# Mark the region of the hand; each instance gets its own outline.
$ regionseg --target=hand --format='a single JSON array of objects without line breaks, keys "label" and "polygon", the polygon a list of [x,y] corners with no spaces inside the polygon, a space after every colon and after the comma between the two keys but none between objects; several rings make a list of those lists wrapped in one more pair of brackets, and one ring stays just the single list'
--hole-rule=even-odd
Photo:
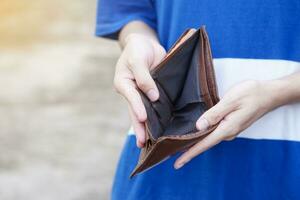
[{"label": "hand", "polygon": [[144,122],[147,117],[146,111],[140,96],[137,90],[137,88],[141,89],[148,97],[152,101],[156,101],[159,97],[159,93],[156,85],[150,74],[150,70],[157,66],[160,61],[164,58],[166,52],[162,46],[157,41],[153,39],[140,34],[130,34],[126,39],[126,44],[124,45],[124,49],[117,63],[115,72],[114,81],[114,86],[118,93],[125,97],[128,103],[129,111],[132,122],[133,127],[136,134],[138,147],[143,147],[145,140],[145,131]]},{"label": "hand", "polygon": [[281,99],[278,96],[278,84],[273,81],[246,81],[237,85],[228,91],[220,101],[213,107],[207,111],[200,117],[196,123],[196,126],[199,131],[203,131],[213,125],[219,123],[216,129],[210,134],[202,140],[197,143],[179,157],[173,166],[177,169],[181,167],[193,158],[210,148],[224,140],[232,140],[242,131],[248,127],[266,113],[278,106],[279,106],[278,99]]}]

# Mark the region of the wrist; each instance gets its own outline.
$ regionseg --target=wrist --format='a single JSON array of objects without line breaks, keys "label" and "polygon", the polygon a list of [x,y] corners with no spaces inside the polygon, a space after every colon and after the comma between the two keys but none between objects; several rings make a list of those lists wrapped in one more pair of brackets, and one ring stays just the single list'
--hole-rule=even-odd
[{"label": "wrist", "polygon": [[154,37],[151,35],[147,35],[139,33],[131,33],[127,35],[124,39],[123,46],[125,47],[128,43],[138,41],[136,42],[143,41],[147,41],[151,43],[152,44],[159,44],[159,43],[156,37]]},{"label": "wrist", "polygon": [[125,46],[131,39],[132,38],[139,38],[141,37],[148,40],[148,39],[156,41],[158,41],[156,32],[153,29],[143,22],[138,20],[136,21],[132,21],[125,25],[122,29],[119,34],[119,40],[121,47],[125,47]]},{"label": "wrist", "polygon": [[289,94],[287,88],[288,88],[287,83],[283,80],[278,79],[274,80],[265,81],[262,83],[265,90],[265,94],[267,99],[269,110],[271,110],[283,105],[287,104]]},{"label": "wrist", "polygon": [[128,35],[126,36],[128,37],[124,38],[123,47],[127,47],[125,46],[130,43],[137,44],[144,44],[145,42],[150,44],[154,48],[160,44],[157,38],[152,36],[153,35],[146,35],[138,33],[132,33]]}]

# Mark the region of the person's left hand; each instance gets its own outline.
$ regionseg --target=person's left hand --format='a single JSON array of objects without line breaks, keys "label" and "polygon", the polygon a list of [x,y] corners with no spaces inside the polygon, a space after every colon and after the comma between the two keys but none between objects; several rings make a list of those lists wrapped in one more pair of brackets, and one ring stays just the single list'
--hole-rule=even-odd
[{"label": "person's left hand", "polygon": [[174,167],[177,169],[181,167],[193,158],[210,148],[224,140],[232,140],[242,131],[248,127],[266,113],[278,106],[277,102],[278,96],[278,87],[274,85],[272,81],[245,81],[235,86],[227,92],[221,100],[213,107],[207,111],[200,117],[196,123],[196,126],[199,131],[203,131],[207,129],[211,126],[220,123],[215,130],[202,140],[197,143],[180,156],[175,162]]}]

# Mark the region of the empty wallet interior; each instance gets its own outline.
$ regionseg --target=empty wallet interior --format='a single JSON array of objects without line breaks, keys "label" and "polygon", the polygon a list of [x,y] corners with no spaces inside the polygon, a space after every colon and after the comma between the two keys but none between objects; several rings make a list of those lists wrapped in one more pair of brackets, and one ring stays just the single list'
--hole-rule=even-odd
[{"label": "empty wallet interior", "polygon": [[192,35],[183,41],[181,45],[176,45],[170,52],[164,61],[152,72],[152,76],[158,88],[160,96],[156,102],[150,102],[148,98],[143,95],[143,100],[147,113],[147,126],[151,137],[155,140],[162,136],[183,135],[196,132],[196,120],[206,111],[208,107],[203,97],[209,94],[202,94],[206,91],[201,91],[200,82],[201,71],[199,65],[201,64],[199,56],[203,48],[203,40],[199,39],[202,35],[197,31],[192,31]]}]

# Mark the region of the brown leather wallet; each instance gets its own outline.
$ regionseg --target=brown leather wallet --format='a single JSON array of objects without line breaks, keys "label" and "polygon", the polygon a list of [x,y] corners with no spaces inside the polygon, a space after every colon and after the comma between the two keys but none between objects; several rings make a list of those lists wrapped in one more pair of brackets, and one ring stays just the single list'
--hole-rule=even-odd
[{"label": "brown leather wallet", "polygon": [[217,90],[209,41],[204,25],[199,29],[189,29],[178,39],[161,63],[151,72],[151,74],[158,88],[160,96],[156,102],[151,102],[141,91],[140,93],[147,112],[147,121],[145,122],[146,132],[146,142],[141,151],[138,163],[130,177],[131,177],[159,163],[171,155],[175,153],[186,149],[202,139],[216,128],[216,125],[203,132],[197,131],[195,124],[198,118],[208,109],[214,105],[219,101]]}]

